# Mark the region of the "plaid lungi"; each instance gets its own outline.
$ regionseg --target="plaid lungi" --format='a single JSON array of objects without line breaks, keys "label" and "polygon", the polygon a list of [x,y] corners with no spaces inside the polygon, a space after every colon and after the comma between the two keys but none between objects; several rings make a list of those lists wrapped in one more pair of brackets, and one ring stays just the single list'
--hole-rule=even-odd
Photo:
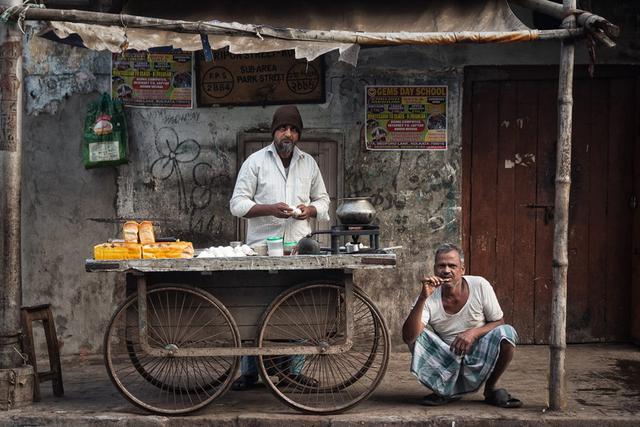
[{"label": "plaid lungi", "polygon": [[430,330],[426,330],[417,338],[412,351],[411,371],[421,383],[436,393],[443,396],[454,396],[477,391],[486,380],[495,367],[499,354],[501,341],[506,340],[515,346],[518,338],[515,329],[509,325],[502,325],[495,328],[478,340],[473,346],[471,352],[462,356],[458,356],[450,350],[450,345],[446,343]]}]

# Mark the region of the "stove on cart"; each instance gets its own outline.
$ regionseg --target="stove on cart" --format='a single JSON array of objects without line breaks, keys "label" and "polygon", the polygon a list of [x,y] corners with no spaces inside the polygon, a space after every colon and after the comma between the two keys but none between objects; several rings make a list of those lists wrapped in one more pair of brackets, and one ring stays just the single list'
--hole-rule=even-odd
[{"label": "stove on cart", "polygon": [[312,235],[323,234],[329,234],[331,237],[331,253],[336,254],[340,253],[340,237],[345,236],[351,236],[352,242],[354,245],[358,244],[361,236],[368,236],[370,249],[360,250],[361,252],[378,251],[379,249],[379,225],[361,224],[344,224],[342,225],[332,226],[331,230],[317,231],[312,233]]}]

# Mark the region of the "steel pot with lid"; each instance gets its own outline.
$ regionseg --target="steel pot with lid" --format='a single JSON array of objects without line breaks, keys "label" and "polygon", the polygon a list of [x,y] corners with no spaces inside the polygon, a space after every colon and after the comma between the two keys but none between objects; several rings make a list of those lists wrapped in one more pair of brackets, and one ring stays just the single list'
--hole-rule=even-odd
[{"label": "steel pot with lid", "polygon": [[374,219],[376,211],[373,205],[368,197],[354,197],[352,198],[345,198],[341,199],[341,202],[336,211],[336,215],[342,224],[350,224],[367,225]]}]

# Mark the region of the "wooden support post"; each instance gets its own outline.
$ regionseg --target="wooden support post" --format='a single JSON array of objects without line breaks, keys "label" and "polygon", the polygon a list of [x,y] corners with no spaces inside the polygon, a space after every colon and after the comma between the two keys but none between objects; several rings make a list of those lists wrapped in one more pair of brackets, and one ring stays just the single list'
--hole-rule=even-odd
[{"label": "wooden support post", "polygon": [[[561,52],[558,91],[558,132],[555,189],[555,201],[553,255],[552,316],[550,342],[549,408],[553,410],[563,410],[566,406],[565,352],[566,348],[566,326],[568,255],[568,236],[569,204],[571,180],[571,152],[574,62],[575,45],[573,41],[566,40],[561,43]],[[562,25],[567,28],[575,28],[575,19],[574,15],[568,15]],[[574,9],[576,5],[576,0],[562,0],[565,10]]]},{"label": "wooden support post", "polygon": [[[19,354],[20,315],[22,288],[21,275],[21,132],[23,91],[22,86],[22,35],[14,22],[0,24],[0,237],[0,281],[0,369],[14,368],[22,365],[22,360]],[[0,6],[20,5],[22,2],[18,0],[6,1],[0,0]]]}]

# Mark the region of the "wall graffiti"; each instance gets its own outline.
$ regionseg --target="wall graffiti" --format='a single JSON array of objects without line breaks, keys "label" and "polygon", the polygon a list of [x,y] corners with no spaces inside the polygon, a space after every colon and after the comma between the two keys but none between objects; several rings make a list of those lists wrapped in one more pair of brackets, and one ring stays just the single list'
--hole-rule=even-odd
[{"label": "wall graffiti", "polygon": [[399,214],[395,216],[394,221],[396,225],[396,231],[399,233],[404,233],[408,231],[408,227],[407,226],[409,222],[409,217],[406,215],[401,215]]},{"label": "wall graffiti", "polygon": [[160,155],[151,165],[151,173],[153,177],[162,180],[167,180],[175,174],[178,181],[178,205],[181,210],[188,210],[185,185],[181,169],[181,164],[191,163],[197,159],[200,153],[200,147],[199,143],[192,139],[188,139],[180,141],[177,133],[173,128],[163,127],[158,130],[155,137],[155,145],[157,150]]},{"label": "wall graffiti", "polygon": [[[191,192],[191,205],[189,223],[189,230],[200,233],[222,234],[222,220],[218,220],[211,207],[223,205],[228,200],[228,195],[221,192],[221,189],[231,188],[231,179],[229,175],[225,173],[226,169],[216,169],[210,164],[202,162],[195,165],[192,172],[194,185]],[[221,158],[226,160],[226,156]]]},{"label": "wall graffiti", "polygon": [[178,114],[174,112],[163,109],[157,109],[149,112],[147,115],[149,119],[156,119],[166,125],[170,125],[175,126],[182,124],[192,124],[199,121],[201,116],[201,113],[197,111],[182,112]]},{"label": "wall graffiti", "polygon": [[189,123],[189,129],[195,125],[193,121],[197,117],[189,113],[182,113],[172,119],[166,113],[153,111],[149,114],[154,118],[148,123],[151,127],[155,121],[160,120],[164,123],[185,123],[178,126],[161,126],[152,134],[155,149],[151,149],[141,185],[138,189],[148,191],[145,196],[139,193],[135,196],[157,216],[163,219],[166,228],[163,232],[170,233],[192,241],[196,244],[204,245],[220,240],[232,240],[235,233],[228,211],[228,202],[233,184],[233,160],[223,143],[217,143],[219,128],[215,122],[208,122],[208,130],[203,133],[201,137],[194,139],[185,134],[185,125]]},{"label": "wall graffiti", "polygon": [[375,78],[354,77],[346,75],[337,75],[329,78],[328,93],[339,95],[340,102],[345,105],[348,104],[353,111],[355,111],[364,103],[364,87],[368,85],[373,85],[377,83]]},{"label": "wall graffiti", "polygon": [[345,172],[345,183],[347,187],[347,191],[346,193],[349,197],[362,196],[369,196],[372,191],[368,184],[369,184],[367,179],[360,168],[351,168]]}]

